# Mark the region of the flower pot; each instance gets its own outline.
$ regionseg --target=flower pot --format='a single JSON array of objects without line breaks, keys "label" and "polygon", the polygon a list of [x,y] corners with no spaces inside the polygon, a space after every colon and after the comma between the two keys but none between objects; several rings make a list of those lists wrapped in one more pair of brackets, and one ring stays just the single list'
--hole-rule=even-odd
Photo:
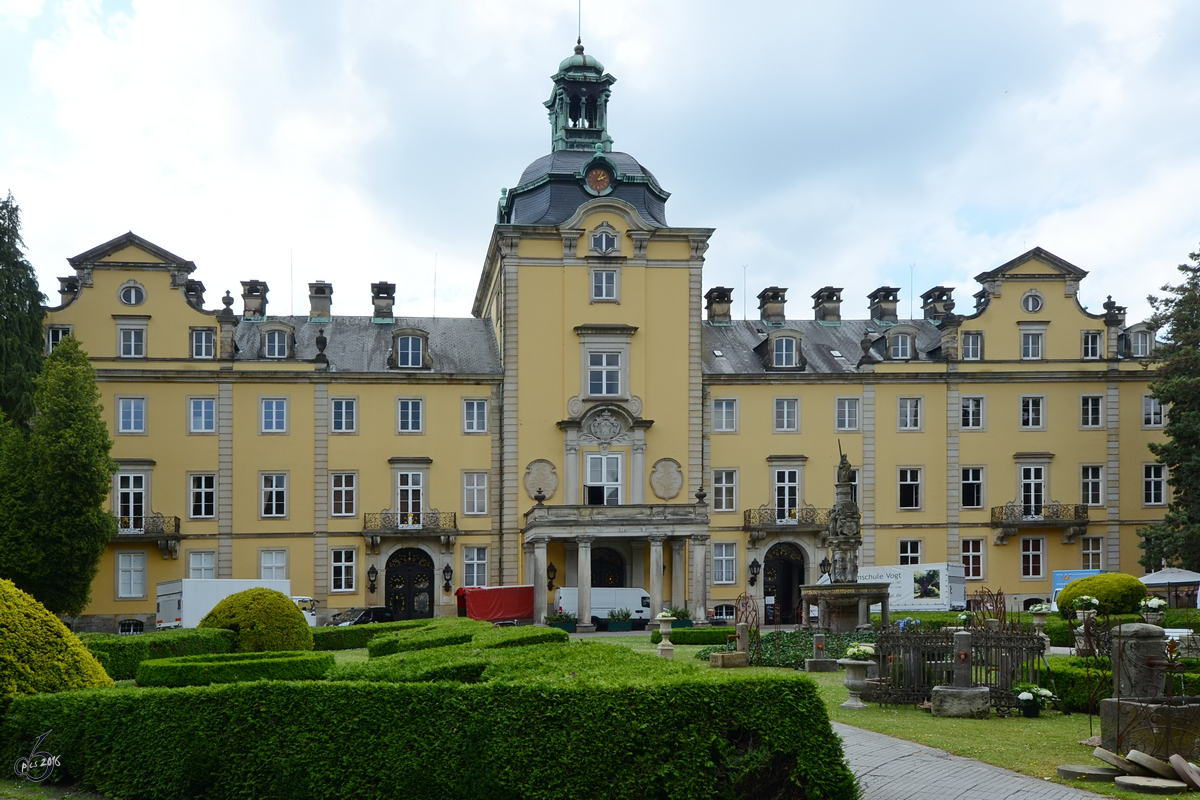
[{"label": "flower pot", "polygon": [[547,625],[563,630],[568,633],[575,633],[577,624],[576,622],[551,622]]},{"label": "flower pot", "polygon": [[837,663],[845,668],[845,676],[843,684],[848,689],[849,697],[840,707],[855,710],[869,708],[860,699],[861,693],[867,689],[867,670],[875,663],[871,661],[861,661],[853,659],[839,659]]},{"label": "flower pot", "polygon": [[1027,718],[1035,718],[1039,717],[1040,711],[1040,705],[1035,701],[1031,702],[1023,702],[1019,705],[1023,716]]},{"label": "flower pot", "polygon": [[619,631],[626,632],[632,630],[633,620],[608,620],[608,630],[611,632]]},{"label": "flower pot", "polygon": [[1048,612],[1032,612],[1033,621],[1033,625],[1035,633],[1041,634],[1047,622]]},{"label": "flower pot", "polygon": [[1162,627],[1165,623],[1165,612],[1147,611],[1143,613],[1143,618],[1146,623]]}]

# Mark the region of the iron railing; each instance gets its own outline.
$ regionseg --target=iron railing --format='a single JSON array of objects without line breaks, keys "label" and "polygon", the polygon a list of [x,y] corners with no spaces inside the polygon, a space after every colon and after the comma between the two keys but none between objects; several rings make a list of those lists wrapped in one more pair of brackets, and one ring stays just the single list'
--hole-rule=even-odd
[{"label": "iron railing", "polygon": [[1085,522],[1089,520],[1089,506],[1081,504],[1067,504],[1051,501],[1039,504],[1030,504],[1014,501],[1001,506],[991,508],[991,521],[994,526],[1019,526],[1042,522],[1054,524],[1069,522]]},{"label": "iron railing", "polygon": [[118,529],[120,534],[125,535],[158,534],[180,534],[180,518],[176,516],[167,516],[158,513],[141,517],[118,517]]},{"label": "iron railing", "polygon": [[828,526],[831,509],[827,508],[821,508],[805,505],[790,509],[779,509],[774,506],[764,505],[754,509],[746,509],[744,513],[744,523],[747,528],[773,526],[794,526],[816,528]]},{"label": "iron railing", "polygon": [[431,509],[420,512],[397,512],[387,511],[364,514],[364,531],[401,533],[406,532],[437,531],[452,531],[457,529],[455,512],[441,512],[435,509]]}]

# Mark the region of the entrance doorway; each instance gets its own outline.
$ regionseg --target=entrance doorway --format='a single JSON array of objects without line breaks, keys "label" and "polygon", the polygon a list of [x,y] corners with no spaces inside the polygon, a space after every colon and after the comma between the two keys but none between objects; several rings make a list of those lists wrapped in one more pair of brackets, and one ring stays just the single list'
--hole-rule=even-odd
[{"label": "entrance doorway", "polygon": [[620,553],[612,549],[600,547],[592,549],[591,572],[591,587],[619,588],[625,587],[625,562]]},{"label": "entrance doorway", "polygon": [[765,624],[792,624],[796,622],[800,597],[800,587],[806,576],[804,551],[797,545],[789,542],[780,542],[771,547],[767,552],[763,569],[764,597],[774,597],[774,603],[765,606]]},{"label": "entrance doorway", "polygon": [[434,564],[430,556],[422,550],[415,548],[403,548],[393,553],[387,560],[385,574],[385,603],[392,611],[394,619],[401,620],[433,617]]}]

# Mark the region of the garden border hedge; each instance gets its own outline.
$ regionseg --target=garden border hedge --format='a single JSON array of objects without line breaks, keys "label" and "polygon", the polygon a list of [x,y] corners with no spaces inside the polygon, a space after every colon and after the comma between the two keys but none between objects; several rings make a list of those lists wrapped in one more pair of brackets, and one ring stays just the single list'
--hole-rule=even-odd
[{"label": "garden border hedge", "polygon": [[269,651],[264,652],[230,653],[149,660],[140,664],[137,670],[137,683],[142,686],[167,687],[179,687],[229,683],[264,679],[277,680],[315,680],[323,677],[336,665],[333,654],[310,651]]},{"label": "garden border hedge", "polygon": [[426,626],[432,623],[433,619],[422,619],[379,623],[370,623],[361,625],[329,626],[313,628],[314,650],[323,651],[330,651],[365,648],[372,638],[381,633],[413,629]]},{"label": "garden border hedge", "polygon": [[109,675],[115,680],[125,680],[134,678],[139,664],[148,660],[195,655],[227,653],[232,651],[236,638],[235,632],[223,629],[172,629],[133,635],[87,633],[79,634],[83,644],[101,661]]},{"label": "garden border hedge", "polygon": [[[710,627],[672,628],[670,636],[671,644],[688,645],[725,645],[729,636],[736,636],[736,627],[719,626],[721,627]],[[650,642],[656,645],[662,641],[661,631],[656,629],[651,633]]]}]

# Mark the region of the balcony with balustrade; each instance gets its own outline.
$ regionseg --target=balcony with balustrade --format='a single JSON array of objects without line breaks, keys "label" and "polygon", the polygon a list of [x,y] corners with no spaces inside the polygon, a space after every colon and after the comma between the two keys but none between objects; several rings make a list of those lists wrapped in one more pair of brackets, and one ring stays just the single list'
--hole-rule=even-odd
[{"label": "balcony with balustrade", "polygon": [[1050,501],[1039,503],[1030,503],[1013,500],[1003,505],[991,508],[991,525],[994,530],[994,544],[1003,545],[1021,530],[1043,530],[1047,528],[1060,528],[1062,543],[1067,544],[1073,543],[1078,536],[1086,534],[1089,521],[1089,506],[1081,504],[1069,504]]},{"label": "balcony with balustrade", "polygon": [[176,516],[166,516],[159,512],[140,516],[117,516],[118,539],[123,543],[138,542],[155,543],[162,553],[163,559],[178,558],[181,531],[180,518]]},{"label": "balcony with balustrade", "polygon": [[757,508],[746,509],[744,513],[744,528],[748,533],[751,544],[755,544],[771,534],[805,532],[827,534],[832,508],[818,508],[805,504],[797,507],[786,508],[773,505],[762,505]]},{"label": "balcony with balustrade", "polygon": [[438,537],[443,545],[449,547],[455,544],[458,531],[457,526],[457,516],[455,512],[442,512],[436,509],[428,509],[420,512],[397,512],[386,510],[375,513],[364,513],[363,534],[370,549],[377,553],[382,539],[394,537],[405,538]]}]

